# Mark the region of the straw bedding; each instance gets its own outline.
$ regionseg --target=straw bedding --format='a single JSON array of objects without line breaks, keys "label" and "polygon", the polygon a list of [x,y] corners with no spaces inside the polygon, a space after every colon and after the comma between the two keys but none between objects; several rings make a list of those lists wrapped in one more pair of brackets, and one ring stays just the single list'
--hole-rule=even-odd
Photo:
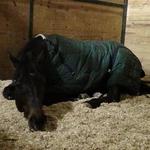
[{"label": "straw bedding", "polygon": [[[96,109],[91,109],[84,103],[82,103],[88,99],[82,99],[78,101],[72,102],[71,101],[67,102],[58,103],[48,107],[43,108],[48,117],[48,121],[46,127],[46,131],[40,132],[33,132],[29,131],[27,122],[21,113],[18,112],[15,106],[15,102],[11,101],[5,100],[1,94],[0,95],[0,150],[14,150],[57,150],[108,150],[146,150],[150,149],[150,95],[146,95],[135,97],[125,97],[125,99],[118,103],[109,103],[111,104],[104,103]],[[11,81],[0,81],[0,93],[4,87]]]}]

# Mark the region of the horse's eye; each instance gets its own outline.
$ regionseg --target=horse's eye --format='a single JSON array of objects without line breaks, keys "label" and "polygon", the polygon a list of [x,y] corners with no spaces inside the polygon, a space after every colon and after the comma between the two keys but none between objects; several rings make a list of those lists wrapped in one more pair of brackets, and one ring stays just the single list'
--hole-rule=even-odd
[{"label": "horse's eye", "polygon": [[15,85],[17,85],[18,84],[17,80],[13,80],[12,84]]},{"label": "horse's eye", "polygon": [[34,75],[35,77],[35,73],[29,73],[29,75],[33,77]]}]

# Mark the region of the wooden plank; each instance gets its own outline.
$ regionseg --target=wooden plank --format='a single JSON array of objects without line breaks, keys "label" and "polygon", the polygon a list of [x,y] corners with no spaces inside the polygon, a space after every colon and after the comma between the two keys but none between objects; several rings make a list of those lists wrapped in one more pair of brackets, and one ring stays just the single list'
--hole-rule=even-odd
[{"label": "wooden plank", "polygon": [[[119,4],[124,4],[124,0],[96,0],[93,1],[101,2],[107,2]],[[93,0],[87,0],[92,2]],[[76,1],[77,0],[75,0],[75,1]]]},{"label": "wooden plank", "polygon": [[141,61],[143,66],[146,71],[147,74],[150,74],[150,67],[149,69],[150,63],[150,52],[149,48],[150,38],[150,1],[146,0],[140,1],[142,0],[129,0],[128,14],[127,27],[126,38],[126,42],[125,42],[128,47],[133,50],[134,53],[138,56]]},{"label": "wooden plank", "polygon": [[117,1],[113,0],[115,1],[111,0],[73,0],[76,1],[81,2],[94,4],[106,6],[115,7],[119,7],[123,8],[124,4],[124,1],[122,4],[122,1]]},{"label": "wooden plank", "polygon": [[97,0],[100,1],[108,2],[120,4],[124,4],[124,0]]},{"label": "wooden plank", "polygon": [[50,34],[57,33],[74,38],[83,39],[112,39],[118,41],[120,41],[121,32],[122,20],[122,9],[120,8],[112,8],[107,6],[103,6],[99,5],[86,3],[82,2],[76,2],[72,0],[50,0],[52,1],[46,0],[38,0],[35,2],[34,23],[34,33],[48,33]]},{"label": "wooden plank", "polygon": [[0,18],[1,22],[0,29],[0,70],[0,78],[2,79],[10,77],[10,76],[12,73],[12,67],[8,57],[8,51],[12,52],[14,54],[21,48],[27,39],[28,22],[28,2],[24,0],[12,0],[14,1],[9,0],[7,1],[1,0],[0,3]]}]

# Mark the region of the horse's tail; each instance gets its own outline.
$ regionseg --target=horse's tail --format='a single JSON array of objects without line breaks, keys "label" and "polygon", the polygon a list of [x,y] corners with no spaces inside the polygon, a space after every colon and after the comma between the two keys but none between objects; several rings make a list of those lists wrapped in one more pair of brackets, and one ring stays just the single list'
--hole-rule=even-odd
[{"label": "horse's tail", "polygon": [[143,69],[141,71],[141,76],[139,77],[143,78],[145,75],[145,73]]},{"label": "horse's tail", "polygon": [[150,85],[147,84],[150,84],[150,81],[141,81],[140,95],[146,94],[150,94]]}]

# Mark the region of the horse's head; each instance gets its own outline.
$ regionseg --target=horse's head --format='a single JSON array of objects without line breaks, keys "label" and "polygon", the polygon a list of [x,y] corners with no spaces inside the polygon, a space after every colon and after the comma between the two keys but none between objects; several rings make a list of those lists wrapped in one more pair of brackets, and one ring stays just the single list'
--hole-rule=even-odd
[{"label": "horse's head", "polygon": [[[16,103],[16,105],[19,111],[24,112],[29,111],[27,110],[30,106],[30,103],[34,103],[34,101],[38,99],[38,101],[42,102],[43,95],[45,82],[45,78],[43,75],[42,68],[43,70],[42,64],[42,60],[44,60],[44,48],[42,44],[43,44],[41,40],[40,40],[37,39],[33,41],[27,44],[27,45],[23,51],[17,58],[11,55],[10,54],[10,58],[13,64],[15,69],[14,74],[12,81],[13,84],[15,85],[14,96]],[[41,43],[41,44],[39,43],[40,41]]]},{"label": "horse's head", "polygon": [[[45,60],[44,55],[44,47],[41,46],[43,45],[36,46],[41,42],[41,45],[43,41],[39,41],[38,40],[38,44],[34,43],[36,45],[27,45],[25,50],[17,57],[10,55],[10,58],[15,68],[14,75],[12,80],[13,88],[13,94],[16,104],[17,109],[21,112],[24,112],[25,117],[29,119],[29,125],[31,129],[37,130],[41,129],[43,124],[41,125],[34,122],[40,122],[41,119],[43,123],[42,112],[42,102],[44,98],[45,87],[46,79],[44,75],[43,68],[45,68],[41,65],[45,62],[41,62]],[[30,43],[28,44],[34,44],[32,43],[34,42]]]},{"label": "horse's head", "polygon": [[29,63],[28,65],[20,63],[16,68],[13,78],[12,82],[15,88],[14,89],[14,98],[16,102],[16,105],[19,111],[23,112],[26,114],[27,114],[30,108],[31,104],[34,105],[35,101],[42,103],[42,101],[44,93],[44,87],[45,83],[44,78],[41,73],[37,71],[33,64],[31,64]]}]

